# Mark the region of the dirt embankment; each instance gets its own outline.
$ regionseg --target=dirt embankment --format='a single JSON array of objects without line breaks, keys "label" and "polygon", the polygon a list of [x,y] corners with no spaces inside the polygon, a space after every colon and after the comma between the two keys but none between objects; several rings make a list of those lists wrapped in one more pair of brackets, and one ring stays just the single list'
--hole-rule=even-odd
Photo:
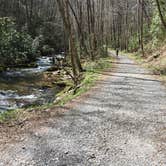
[{"label": "dirt embankment", "polygon": [[[166,45],[162,46],[153,50],[150,52],[148,52],[146,61],[149,65],[149,66],[153,68],[154,72],[157,74],[161,74],[166,75]],[[149,55],[150,53],[151,55],[150,57]]]}]

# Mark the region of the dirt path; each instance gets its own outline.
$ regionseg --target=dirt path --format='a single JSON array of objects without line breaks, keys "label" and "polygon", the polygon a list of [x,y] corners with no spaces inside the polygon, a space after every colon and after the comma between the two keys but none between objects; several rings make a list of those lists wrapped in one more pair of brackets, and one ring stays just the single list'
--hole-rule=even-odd
[{"label": "dirt path", "polygon": [[33,128],[24,135],[21,140],[12,144],[7,144],[0,148],[0,166],[86,166],[166,166],[166,91],[165,87],[145,70],[136,65],[133,61],[121,56],[116,65],[116,72],[105,72],[105,79],[98,82],[98,85],[82,97],[74,101],[70,104],[66,106],[65,111],[57,117],[48,119],[42,122],[35,128]]}]

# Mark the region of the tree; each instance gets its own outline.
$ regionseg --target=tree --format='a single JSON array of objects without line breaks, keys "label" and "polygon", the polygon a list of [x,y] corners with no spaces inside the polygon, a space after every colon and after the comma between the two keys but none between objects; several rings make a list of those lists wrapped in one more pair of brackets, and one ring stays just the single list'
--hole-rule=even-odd
[{"label": "tree", "polygon": [[0,44],[0,66],[9,67],[20,66],[24,65],[23,66],[29,63],[34,61],[36,58],[35,51],[32,47],[32,38],[27,33],[21,32],[16,31],[14,22],[9,18],[7,17],[0,19],[0,39],[1,37]]}]

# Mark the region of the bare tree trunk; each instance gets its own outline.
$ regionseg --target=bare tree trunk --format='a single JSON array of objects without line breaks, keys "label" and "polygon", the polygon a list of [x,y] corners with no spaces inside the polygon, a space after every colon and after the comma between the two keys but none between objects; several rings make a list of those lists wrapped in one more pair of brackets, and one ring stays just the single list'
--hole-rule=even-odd
[{"label": "bare tree trunk", "polygon": [[73,74],[74,83],[76,86],[78,82],[77,81],[79,75],[79,71],[82,69],[81,64],[77,56],[78,56],[75,43],[75,39],[74,38],[72,25],[69,11],[69,5],[68,0],[57,0],[59,6],[59,10],[63,19],[63,20],[65,27],[66,30],[69,36],[69,52],[71,59],[72,68]]},{"label": "bare tree trunk", "polygon": [[144,56],[144,43],[143,38],[144,34],[143,30],[144,32],[144,19],[143,6],[144,0],[140,0],[141,2],[141,22],[140,20],[141,24],[141,31],[140,29],[141,33],[140,35],[141,39],[140,37],[141,41],[141,46],[142,56]]}]

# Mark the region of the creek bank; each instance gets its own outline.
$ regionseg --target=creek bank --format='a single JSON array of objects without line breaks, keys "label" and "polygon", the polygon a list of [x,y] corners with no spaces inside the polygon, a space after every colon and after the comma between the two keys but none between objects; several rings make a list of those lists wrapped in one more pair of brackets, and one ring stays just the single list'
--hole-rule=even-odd
[{"label": "creek bank", "polygon": [[73,82],[66,72],[62,70],[49,72],[47,71],[44,72],[44,81],[40,85],[41,88],[49,88],[53,86],[55,87],[59,87],[61,89],[58,93],[54,94],[54,101],[49,104],[46,103],[46,104],[35,107],[28,107],[27,109],[23,109],[7,112],[2,113],[4,114],[0,114],[0,122],[1,124],[12,123],[16,124],[24,119],[28,119],[28,121],[32,121],[30,120],[36,118],[38,119],[42,117],[43,118],[50,116],[50,110],[52,109],[56,109],[56,107],[62,106],[69,101],[75,98],[88,91],[91,87],[95,85],[96,82],[99,78],[104,70],[109,69],[112,67],[112,60],[114,60],[110,57],[107,58],[102,58],[94,62],[88,61],[90,62],[85,62],[84,61],[83,66],[85,70],[82,77],[83,78],[79,86],[75,91],[74,87]]},{"label": "creek bank", "polygon": [[63,73],[58,71],[46,71],[52,67],[53,67],[52,60],[50,57],[42,57],[38,59],[37,64],[38,67],[20,68],[11,69],[0,73],[0,112],[3,112],[7,110],[11,110],[26,107],[45,104],[53,102],[55,99],[55,95],[60,92],[63,88],[55,83],[60,81],[58,80],[63,80]]},{"label": "creek bank", "polygon": [[145,50],[145,57],[143,57],[142,58],[141,53],[137,52],[131,53],[124,53],[136,61],[144,67],[149,69],[154,75],[166,85],[166,46],[165,44],[153,49]]}]

